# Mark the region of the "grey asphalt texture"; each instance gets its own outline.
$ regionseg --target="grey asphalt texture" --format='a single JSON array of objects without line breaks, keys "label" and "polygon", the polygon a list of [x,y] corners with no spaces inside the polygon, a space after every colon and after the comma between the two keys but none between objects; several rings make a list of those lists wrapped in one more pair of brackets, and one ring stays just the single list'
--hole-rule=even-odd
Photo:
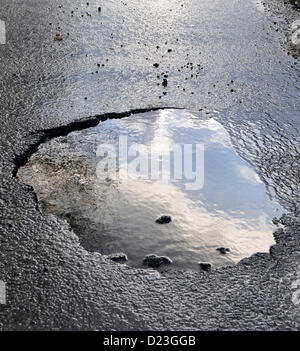
[{"label": "grey asphalt texture", "polygon": [[[286,42],[289,17],[270,11],[253,1],[226,1],[216,0],[208,2],[171,0],[167,2],[129,0],[125,2],[76,1],[0,0],[0,19],[6,22],[7,44],[0,46],[0,144],[1,166],[0,207],[0,279],[7,284],[7,305],[0,305],[0,327],[4,330],[298,330],[300,320],[300,306],[295,303],[295,283],[300,275],[299,203],[297,197],[299,182],[299,154],[297,149],[299,134],[299,69],[296,58],[289,54]],[[32,189],[18,180],[16,170],[46,137],[52,137],[91,125],[104,117],[121,117],[122,113],[140,109],[163,108],[168,107],[185,108],[213,115],[228,130],[238,153],[255,167],[266,184],[266,189],[287,211],[277,228],[274,224],[274,244],[268,253],[258,253],[234,266],[206,272],[175,271],[159,272],[149,269],[136,269],[113,262],[98,253],[90,253],[83,248],[67,222],[42,212]],[[293,8],[285,5],[293,18],[299,17]]]}]

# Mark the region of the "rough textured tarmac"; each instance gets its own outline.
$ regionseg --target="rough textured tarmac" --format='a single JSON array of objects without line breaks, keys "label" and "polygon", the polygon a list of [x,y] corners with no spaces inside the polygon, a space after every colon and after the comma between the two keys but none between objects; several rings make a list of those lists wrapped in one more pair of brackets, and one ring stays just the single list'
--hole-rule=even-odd
[{"label": "rough textured tarmac", "polygon": [[[1,0],[0,17],[7,25],[7,45],[0,45],[0,109],[1,127],[0,150],[1,159],[0,220],[0,279],[7,283],[7,305],[0,305],[0,322],[3,330],[217,330],[299,330],[300,310],[291,300],[295,289],[292,285],[300,274],[299,206],[297,199],[299,157],[296,150],[299,133],[299,69],[295,60],[283,50],[284,33],[274,31],[272,13],[267,15],[251,1],[229,1],[225,9],[221,0],[201,4],[195,0],[188,2],[173,0],[163,9],[154,7],[153,1],[128,0],[126,4],[115,1],[103,4],[100,13],[96,2],[70,1],[58,2]],[[115,263],[97,253],[89,253],[81,247],[76,236],[64,221],[40,211],[34,192],[15,177],[16,167],[30,154],[45,135],[52,137],[78,128],[78,120],[85,117],[83,126],[101,118],[91,116],[168,106],[206,111],[217,117],[228,130],[239,153],[256,167],[269,186],[268,190],[290,212],[274,236],[277,244],[271,247],[270,253],[260,253],[241,261],[238,265],[209,272],[199,272],[138,270]],[[163,79],[168,79],[167,88]]]}]

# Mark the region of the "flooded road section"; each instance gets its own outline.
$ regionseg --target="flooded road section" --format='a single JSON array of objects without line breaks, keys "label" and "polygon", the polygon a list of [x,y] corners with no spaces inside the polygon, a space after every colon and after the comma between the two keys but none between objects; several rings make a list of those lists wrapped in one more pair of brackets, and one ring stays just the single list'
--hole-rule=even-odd
[{"label": "flooded road section", "polygon": [[[20,169],[18,175],[24,182],[32,185],[44,210],[66,219],[79,237],[83,246],[88,250],[108,254],[123,252],[127,254],[130,265],[142,267],[144,256],[154,253],[172,258],[174,268],[199,269],[198,262],[209,262],[215,267],[233,264],[245,257],[259,251],[267,251],[274,242],[272,232],[275,228],[271,221],[274,216],[279,217],[283,211],[279,204],[267,195],[266,186],[250,164],[238,156],[232,145],[229,134],[217,120],[199,112],[195,113],[184,110],[161,110],[135,115],[121,119],[108,120],[95,127],[54,139],[40,146],[38,152],[32,156],[27,165]],[[156,219],[164,215],[172,216],[169,224],[156,224]],[[230,249],[225,251],[219,248]]]}]

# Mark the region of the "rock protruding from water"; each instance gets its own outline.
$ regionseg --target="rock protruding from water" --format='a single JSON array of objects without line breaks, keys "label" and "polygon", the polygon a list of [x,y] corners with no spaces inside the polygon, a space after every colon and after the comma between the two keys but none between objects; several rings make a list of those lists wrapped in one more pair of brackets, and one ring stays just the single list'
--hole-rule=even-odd
[{"label": "rock protruding from water", "polygon": [[207,272],[211,271],[212,265],[209,263],[203,263],[205,262],[201,263],[200,261],[199,265],[201,270],[207,271]]},{"label": "rock protruding from water", "polygon": [[159,217],[156,221],[156,223],[161,224],[167,224],[171,222],[172,220],[171,216],[167,216],[166,215]]},{"label": "rock protruding from water", "polygon": [[124,262],[128,261],[128,258],[126,254],[124,253],[114,253],[116,254],[112,254],[107,257],[112,261],[117,262]]},{"label": "rock protruding from water", "polygon": [[218,251],[222,254],[227,254],[225,253],[230,252],[230,249],[229,248],[220,247],[216,249]]},{"label": "rock protruding from water", "polygon": [[173,263],[171,259],[169,257],[165,256],[160,256],[153,254],[149,254],[151,255],[147,255],[144,259],[143,262],[149,266],[150,267],[159,267],[166,264],[171,264]]}]

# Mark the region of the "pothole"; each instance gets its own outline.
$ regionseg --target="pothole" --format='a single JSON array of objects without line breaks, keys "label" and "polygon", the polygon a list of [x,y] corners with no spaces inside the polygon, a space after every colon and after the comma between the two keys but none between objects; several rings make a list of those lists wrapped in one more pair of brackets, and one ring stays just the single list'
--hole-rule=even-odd
[{"label": "pothole", "polygon": [[[272,218],[282,215],[282,208],[267,196],[264,184],[251,166],[237,155],[232,146],[228,133],[218,121],[205,115],[184,110],[159,110],[145,113],[139,113],[120,119],[110,119],[100,123],[95,127],[70,133],[66,136],[55,138],[41,145],[24,166],[19,169],[18,177],[33,187],[44,211],[55,214],[67,220],[87,250],[108,254],[123,252],[127,255],[129,264],[136,267],[145,267],[144,257],[150,254],[169,257],[173,262],[171,267],[199,270],[199,262],[208,262],[215,267],[230,265],[256,252],[267,251],[274,242]],[[162,216],[169,216],[171,220],[162,224],[157,221]]]}]

